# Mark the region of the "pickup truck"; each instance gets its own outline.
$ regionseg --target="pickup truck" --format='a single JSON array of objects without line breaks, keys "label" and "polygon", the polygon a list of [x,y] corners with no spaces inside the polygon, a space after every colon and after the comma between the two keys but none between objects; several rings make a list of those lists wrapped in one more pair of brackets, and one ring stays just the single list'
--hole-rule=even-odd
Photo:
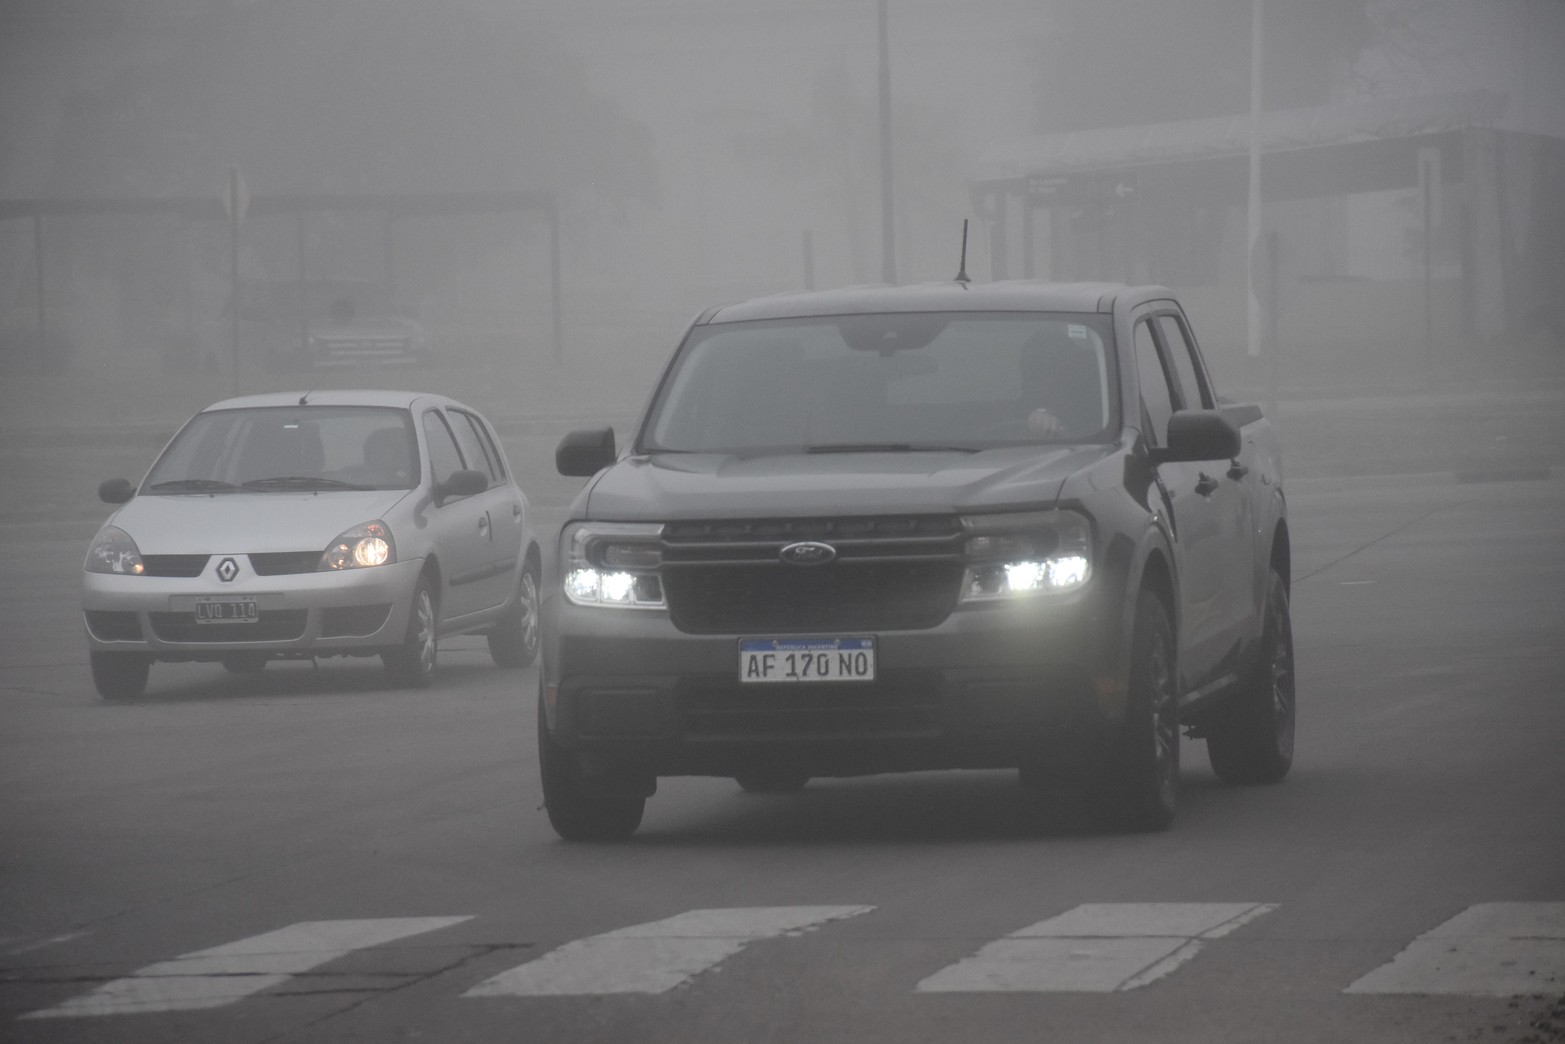
[{"label": "pickup truck", "polygon": [[609,426],[571,431],[555,454],[560,473],[586,478],[558,538],[558,580],[544,596],[537,735],[545,807],[555,831],[566,840],[616,840],[634,833],[660,776],[730,776],[747,792],[795,792],[812,778],[937,769],[1017,768],[1022,786],[1078,785],[1093,820],[1112,830],[1162,830],[1175,816],[1182,732],[1205,741],[1215,775],[1228,784],[1274,783],[1289,771],[1294,747],[1295,689],[1289,604],[1290,546],[1277,438],[1258,407],[1219,399],[1176,295],[1161,286],[965,282],[785,294],[707,310],[692,322],[623,450]]}]

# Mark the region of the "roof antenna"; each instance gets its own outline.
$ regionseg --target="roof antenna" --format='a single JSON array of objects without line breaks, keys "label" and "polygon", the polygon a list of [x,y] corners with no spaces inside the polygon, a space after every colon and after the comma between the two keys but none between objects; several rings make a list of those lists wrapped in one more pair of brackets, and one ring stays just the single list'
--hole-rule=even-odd
[{"label": "roof antenna", "polygon": [[964,218],[963,221],[961,255],[959,265],[959,270],[955,278],[957,282],[965,284],[971,283],[965,268],[968,234],[968,219]]}]

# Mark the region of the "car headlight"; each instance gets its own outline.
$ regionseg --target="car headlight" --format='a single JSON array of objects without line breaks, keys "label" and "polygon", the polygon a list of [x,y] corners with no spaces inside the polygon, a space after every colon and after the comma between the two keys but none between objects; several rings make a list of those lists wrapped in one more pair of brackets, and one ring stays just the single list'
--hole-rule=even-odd
[{"label": "car headlight", "polygon": [[87,572],[132,575],[144,575],[145,566],[136,543],[124,530],[114,526],[104,526],[92,541],[87,552],[84,567]]},{"label": "car headlight", "polygon": [[562,532],[563,592],[569,601],[580,606],[646,609],[662,609],[666,607],[661,581],[656,571],[661,562],[661,525],[640,523],[574,523]]},{"label": "car headlight", "polygon": [[316,571],[338,570],[386,565],[396,562],[395,546],[389,528],[383,521],[375,520],[352,528],[337,537],[324,551]]},{"label": "car headlight", "polygon": [[985,601],[1078,590],[1091,579],[1092,535],[1090,520],[1075,511],[1051,511],[969,516],[961,520],[968,533],[963,549],[968,562],[961,595],[964,602]]}]

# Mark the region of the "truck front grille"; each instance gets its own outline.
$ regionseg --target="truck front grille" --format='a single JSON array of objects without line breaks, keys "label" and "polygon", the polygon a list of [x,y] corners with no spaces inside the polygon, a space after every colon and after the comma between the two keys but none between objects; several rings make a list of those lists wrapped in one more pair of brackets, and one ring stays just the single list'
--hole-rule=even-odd
[{"label": "truck front grille", "polygon": [[942,708],[938,677],[928,671],[889,671],[874,683],[828,683],[806,686],[748,686],[732,682],[686,684],[678,695],[685,735],[702,739],[871,737],[892,738],[922,737],[938,734],[942,723]]},{"label": "truck front grille", "polygon": [[773,633],[921,629],[937,626],[955,607],[963,570],[961,564],[942,562],[886,562],[806,566],[772,565],[691,567],[665,570],[663,580],[672,620],[677,628],[688,633]]},{"label": "truck front grille", "polygon": [[[868,516],[864,517],[740,520],[670,523],[664,530],[662,580],[674,626],[688,633],[816,633],[836,631],[922,629],[940,624],[956,605],[963,571],[960,522],[955,516]],[[824,564],[800,565],[783,562],[779,554],[785,546],[804,540],[830,544],[836,556]]]}]

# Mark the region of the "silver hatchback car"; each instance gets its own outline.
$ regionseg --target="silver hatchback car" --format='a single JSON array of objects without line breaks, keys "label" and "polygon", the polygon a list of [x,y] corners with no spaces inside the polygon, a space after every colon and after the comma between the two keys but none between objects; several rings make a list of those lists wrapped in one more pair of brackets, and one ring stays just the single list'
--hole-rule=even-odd
[{"label": "silver hatchback car", "polygon": [[114,478],[98,488],[104,502],[120,504],[91,542],[84,565],[83,608],[93,680],[103,698],[126,698],[143,693],[154,661],[213,661],[239,673],[259,672],[270,659],[378,655],[394,682],[412,687],[431,683],[441,636],[485,633],[493,660],[501,666],[526,666],[537,656],[540,556],[526,498],[516,483],[491,425],[473,409],[438,395],[388,391],[315,391],[251,396],[220,401],[193,416],[169,442],[139,486]]}]

